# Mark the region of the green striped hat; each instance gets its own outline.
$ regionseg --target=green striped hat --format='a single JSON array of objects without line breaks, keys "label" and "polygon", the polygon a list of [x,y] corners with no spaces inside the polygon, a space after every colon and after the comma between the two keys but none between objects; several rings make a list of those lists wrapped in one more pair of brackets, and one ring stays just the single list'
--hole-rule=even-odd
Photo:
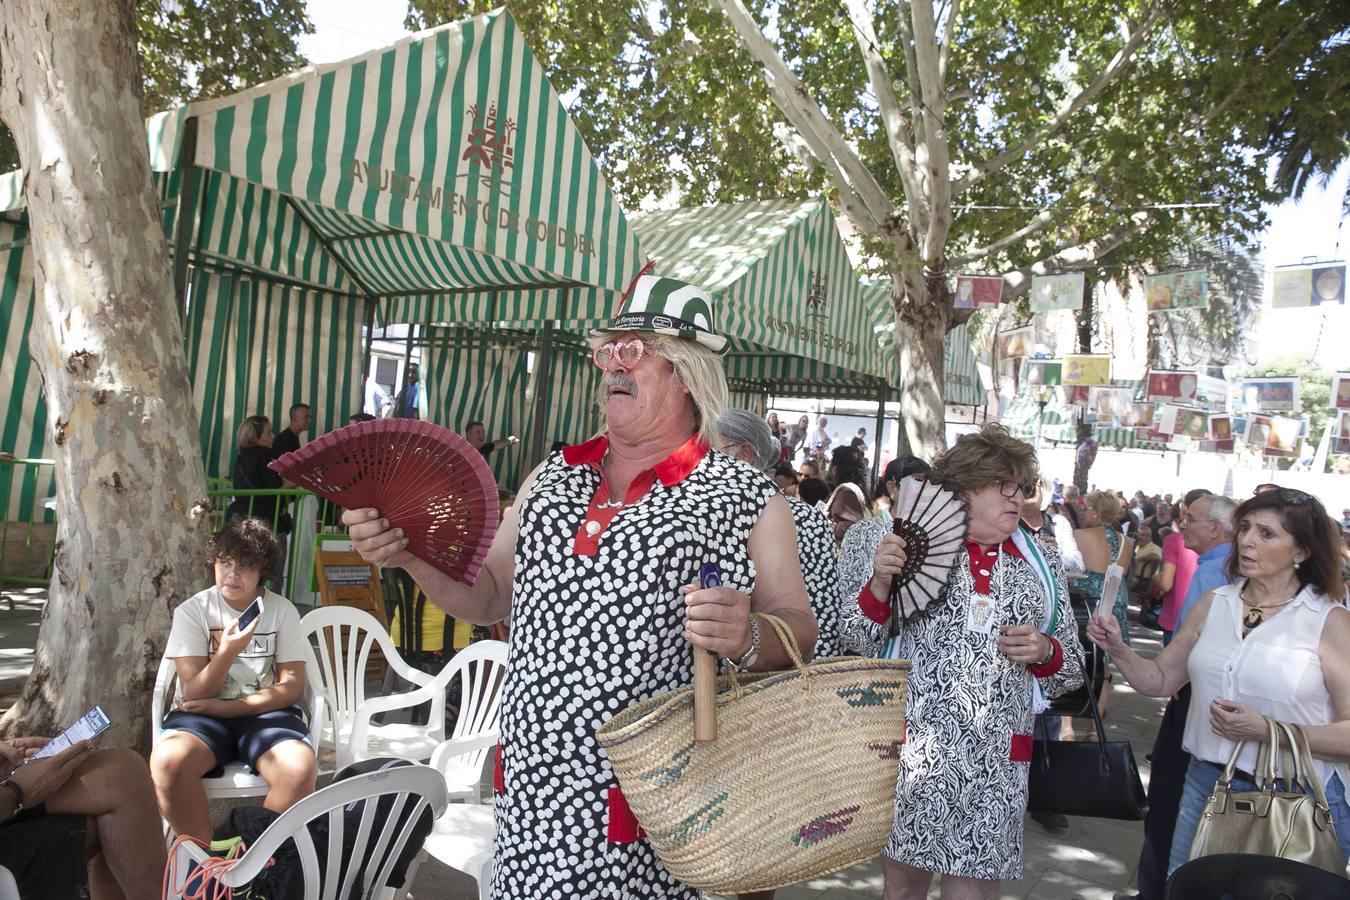
[{"label": "green striped hat", "polygon": [[722,352],[727,339],[712,332],[713,319],[711,298],[702,288],[678,280],[650,275],[642,275],[637,278],[622,312],[612,319],[605,331],[629,331],[658,333],[696,341],[715,352]]}]

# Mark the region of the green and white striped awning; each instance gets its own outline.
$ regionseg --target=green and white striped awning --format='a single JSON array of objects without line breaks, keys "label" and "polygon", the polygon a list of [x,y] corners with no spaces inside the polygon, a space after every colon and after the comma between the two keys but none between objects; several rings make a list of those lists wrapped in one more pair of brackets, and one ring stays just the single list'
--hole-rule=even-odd
[{"label": "green and white striped awning", "polygon": [[765,390],[779,396],[810,394],[831,397],[861,395],[874,400],[881,385],[891,378],[872,329],[877,313],[869,306],[826,200],[753,201],[653,212],[632,217],[644,251],[655,261],[655,273],[699,285],[713,297],[718,332],[728,337],[727,370],[733,389],[741,391]]},{"label": "green and white striped awning", "polygon": [[[262,413],[278,419],[292,401],[312,402],[318,431],[343,423],[360,401],[361,327],[370,301],[380,321],[454,322],[491,331],[497,322],[608,316],[615,297],[633,278],[642,260],[636,237],[577,130],[509,13],[499,10],[415,35],[388,47],[341,63],[312,67],[237,94],[155,115],[146,124],[152,164],[170,247],[188,246],[190,271],[185,328],[208,474],[228,475],[234,429],[243,415]],[[22,244],[26,235],[21,173],[0,176],[0,210],[13,225],[0,253],[8,261],[2,287],[7,371],[28,372],[26,341],[32,310],[31,262]],[[42,456],[43,413],[35,376],[6,406],[0,429],[17,451]],[[452,419],[464,403],[447,395],[439,410]],[[180,209],[193,213],[180,235]],[[455,315],[429,316],[438,306]]]}]

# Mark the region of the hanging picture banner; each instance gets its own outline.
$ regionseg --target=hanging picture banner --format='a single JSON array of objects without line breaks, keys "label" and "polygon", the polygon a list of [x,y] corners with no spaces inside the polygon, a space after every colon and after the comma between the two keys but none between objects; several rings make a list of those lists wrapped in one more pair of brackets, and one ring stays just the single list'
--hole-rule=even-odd
[{"label": "hanging picture banner", "polygon": [[1157,416],[1153,428],[1155,433],[1165,438],[1176,434],[1183,409],[1172,405],[1163,405],[1158,408]]},{"label": "hanging picture banner", "polygon": [[1345,300],[1346,265],[1344,260],[1332,263],[1283,267],[1274,270],[1272,285],[1272,308],[1294,308],[1336,303],[1343,304]]},{"label": "hanging picture banner", "polygon": [[1132,405],[1134,391],[1129,388],[1101,387],[1090,387],[1089,392],[1090,401],[1089,407],[1097,417],[1097,421],[1102,422],[1115,419],[1124,421],[1129,415]]},{"label": "hanging picture banner", "polygon": [[1203,269],[1192,269],[1145,276],[1145,287],[1148,310],[1161,310],[1195,308],[1204,308],[1208,307],[1207,288],[1207,272]]},{"label": "hanging picture banner", "polygon": [[1231,418],[1228,414],[1210,414],[1209,419],[1209,432],[1210,440],[1203,443],[1201,449],[1212,452],[1229,453],[1233,452],[1235,444]]},{"label": "hanging picture banner", "polygon": [[1090,401],[1090,388],[1085,385],[1078,386],[1062,385],[1057,389],[1059,402],[1063,404],[1077,406],[1086,408]]},{"label": "hanging picture banner", "polygon": [[1062,383],[1068,385],[1108,386],[1111,381],[1111,355],[1072,355],[1066,354],[1063,359]]},{"label": "hanging picture banner", "polygon": [[1030,290],[1030,307],[1033,311],[1078,310],[1082,305],[1085,276],[1083,272],[1048,275],[1033,275]]},{"label": "hanging picture banner", "polygon": [[1251,411],[1268,412],[1291,412],[1299,409],[1299,378],[1262,378],[1244,379],[1242,383],[1242,395],[1245,408]]},{"label": "hanging picture banner", "polygon": [[1338,412],[1334,423],[1328,422],[1329,427],[1334,426],[1335,430],[1330,444],[1330,452],[1341,454],[1350,454],[1350,409]]},{"label": "hanging picture banner", "polygon": [[1044,360],[1027,358],[1023,360],[1022,377],[1023,384],[1034,386],[1056,386],[1062,384],[1062,360]]},{"label": "hanging picture banner", "polygon": [[1333,377],[1330,405],[1332,409],[1341,410],[1350,410],[1350,373],[1340,372]]},{"label": "hanging picture banner", "polygon": [[1001,359],[1009,359],[1019,357],[1030,357],[1034,338],[1034,326],[1027,325],[1000,333],[998,337],[999,355]]},{"label": "hanging picture banner", "polygon": [[1000,304],[1004,281],[1001,277],[993,276],[959,275],[956,280],[956,288],[953,306],[960,309],[997,308]]},{"label": "hanging picture banner", "polygon": [[1300,419],[1278,416],[1270,416],[1271,425],[1268,439],[1265,448],[1268,454],[1273,450],[1283,454],[1293,454],[1297,452],[1302,424]]},{"label": "hanging picture banner", "polygon": [[1250,422],[1249,417],[1241,416],[1233,416],[1231,419],[1231,425],[1232,431],[1235,437],[1245,439]]},{"label": "hanging picture banner", "polygon": [[1271,417],[1262,415],[1251,415],[1248,419],[1245,437],[1245,442],[1248,448],[1254,450],[1263,450],[1269,442],[1272,424]]},{"label": "hanging picture banner", "polygon": [[1156,404],[1152,402],[1132,402],[1129,409],[1121,420],[1121,425],[1125,427],[1131,427],[1150,426],[1155,418]]},{"label": "hanging picture banner", "polygon": [[1188,403],[1195,401],[1198,381],[1195,373],[1188,371],[1153,371],[1148,374],[1146,385],[1146,400],[1155,401],[1178,401]]}]

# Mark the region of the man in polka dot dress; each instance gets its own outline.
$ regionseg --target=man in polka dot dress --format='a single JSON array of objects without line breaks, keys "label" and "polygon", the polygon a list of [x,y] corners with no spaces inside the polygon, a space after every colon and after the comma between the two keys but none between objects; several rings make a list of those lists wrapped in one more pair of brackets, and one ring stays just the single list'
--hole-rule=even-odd
[{"label": "man in polka dot dress", "polygon": [[[495,805],[498,826],[491,895],[499,900],[534,898],[696,898],[699,892],[674,880],[655,857],[593,735],[600,724],[631,704],[691,682],[693,647],[711,651],[741,669],[785,669],[791,662],[772,630],[753,624],[750,611],[773,613],[785,621],[803,650],[810,653],[817,635],[798,558],[792,514],[769,478],[739,460],[711,451],[729,394],[719,354],[726,340],[712,332],[711,300],[699,289],[670,279],[642,276],[634,283],[625,310],[603,331],[592,334],[593,359],[605,373],[602,384],[607,426],[602,436],[553,454],[529,475],[494,539],[485,565],[473,587],[457,583],[407,552],[404,534],[374,509],[345,512],[356,548],[370,562],[407,569],[430,599],[455,617],[487,625],[511,616],[509,672],[502,702],[502,744]],[[698,569],[709,562],[718,565],[724,586],[699,590]]]}]

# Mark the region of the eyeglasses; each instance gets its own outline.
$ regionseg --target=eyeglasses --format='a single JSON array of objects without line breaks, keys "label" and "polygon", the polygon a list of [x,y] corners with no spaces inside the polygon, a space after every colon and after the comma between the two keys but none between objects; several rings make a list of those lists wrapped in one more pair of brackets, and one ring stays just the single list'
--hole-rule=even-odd
[{"label": "eyeglasses", "polygon": [[629,371],[637,365],[644,353],[644,345],[641,339],[635,338],[627,341],[608,342],[595,348],[592,355],[595,365],[604,371],[611,371],[616,365],[625,371]]},{"label": "eyeglasses", "polygon": [[1035,492],[1035,487],[1021,484],[1013,480],[1003,480],[998,483],[999,490],[1001,495],[1006,498],[1012,498],[1020,491],[1024,497],[1031,497]]}]

